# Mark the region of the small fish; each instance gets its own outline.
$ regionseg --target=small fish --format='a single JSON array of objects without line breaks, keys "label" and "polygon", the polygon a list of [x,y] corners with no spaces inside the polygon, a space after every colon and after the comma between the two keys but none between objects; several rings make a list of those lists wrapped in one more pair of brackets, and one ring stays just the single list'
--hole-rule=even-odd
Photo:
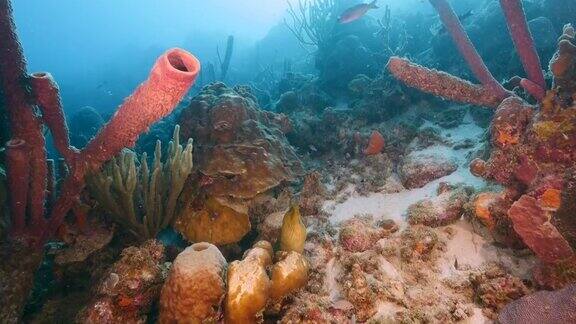
[{"label": "small fish", "polygon": [[359,4],[348,9],[344,11],[338,19],[339,24],[345,24],[350,23],[359,19],[365,15],[369,10],[374,9],[380,8],[376,5],[377,0],[374,0],[370,3],[365,3]]},{"label": "small fish", "polygon": [[[460,22],[464,22],[466,20],[470,17],[474,15],[473,11],[471,10],[469,10],[469,11],[463,14],[458,16]],[[438,35],[442,35],[446,33],[447,31],[446,27],[442,24],[440,26],[436,26],[436,30],[435,34]]]}]

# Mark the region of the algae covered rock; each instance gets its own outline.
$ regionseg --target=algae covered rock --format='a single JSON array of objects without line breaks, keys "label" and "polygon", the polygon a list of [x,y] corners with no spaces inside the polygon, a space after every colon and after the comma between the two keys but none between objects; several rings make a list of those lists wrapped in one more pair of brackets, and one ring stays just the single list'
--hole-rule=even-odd
[{"label": "algae covered rock", "polygon": [[440,154],[410,154],[405,158],[399,172],[404,186],[409,189],[420,188],[433,181],[453,173],[457,168],[455,161]]},{"label": "algae covered rock", "polygon": [[220,314],[220,306],[226,292],[225,283],[225,277],[227,262],[216,246],[208,243],[196,243],[186,249],[178,255],[173,264],[170,273],[161,293],[160,302],[160,314],[159,323],[216,323]]}]

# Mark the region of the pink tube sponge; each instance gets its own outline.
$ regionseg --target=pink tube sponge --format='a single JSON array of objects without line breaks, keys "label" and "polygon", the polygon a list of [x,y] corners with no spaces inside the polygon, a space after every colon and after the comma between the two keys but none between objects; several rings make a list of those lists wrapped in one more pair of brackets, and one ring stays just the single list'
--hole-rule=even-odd
[{"label": "pink tube sponge", "polygon": [[446,27],[459,51],[467,63],[474,75],[482,85],[490,90],[502,100],[510,95],[494,78],[490,72],[466,33],[458,17],[450,5],[447,0],[429,0],[438,13],[443,23]]},{"label": "pink tube sponge", "polygon": [[438,96],[448,100],[496,108],[502,101],[502,97],[483,86],[473,84],[467,81],[443,72],[426,68],[411,62],[407,58],[391,57],[387,65],[388,70],[393,74],[395,78],[401,81],[407,85],[418,89],[424,92]]},{"label": "pink tube sponge", "polygon": [[537,92],[545,92],[546,85],[539,57],[535,47],[533,38],[528,27],[521,0],[500,0],[501,6],[505,15],[509,30],[522,63],[530,81],[534,83],[533,87],[539,86],[542,89]]},{"label": "pink tube sponge", "polygon": [[10,191],[10,204],[12,219],[12,225],[15,234],[23,231],[26,225],[26,210],[28,197],[30,169],[29,152],[26,142],[20,139],[12,139],[6,143],[6,156],[8,183],[8,187]]},{"label": "pink tube sponge", "polygon": [[71,209],[85,185],[84,178],[89,171],[98,169],[106,162],[118,154],[124,147],[132,147],[141,133],[145,132],[153,123],[170,114],[194,83],[200,70],[200,63],[192,54],[180,49],[171,49],[162,55],[156,62],[150,74],[149,79],[140,85],[130,97],[128,97],[111,119],[77,156],[73,165],[71,174],[63,184],[60,197],[55,204],[50,219],[51,229],[47,235],[54,233],[61,224],[67,212]]},{"label": "pink tube sponge", "polygon": [[156,62],[147,81],[141,84],[131,96],[127,98],[112,118],[81,153],[81,160],[89,163],[91,167],[96,168],[116,155],[125,147],[133,147],[140,134],[146,131],[153,123],[170,114],[195,81],[200,69],[200,62],[193,56],[182,49],[171,49],[161,56]]},{"label": "pink tube sponge", "polygon": [[64,158],[68,164],[72,164],[76,150],[70,146],[70,142],[68,132],[68,128],[62,107],[59,90],[58,86],[50,73],[41,72],[32,74],[30,79],[37,102],[42,112],[42,119],[51,131],[55,146],[59,152]]}]

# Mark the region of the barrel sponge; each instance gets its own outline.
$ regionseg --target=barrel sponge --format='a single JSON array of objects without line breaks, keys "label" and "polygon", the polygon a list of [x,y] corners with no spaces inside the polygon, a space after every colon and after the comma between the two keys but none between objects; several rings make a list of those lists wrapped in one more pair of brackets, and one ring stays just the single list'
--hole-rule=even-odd
[{"label": "barrel sponge", "polygon": [[219,315],[220,306],[226,292],[224,277],[226,272],[227,262],[216,246],[203,242],[194,244],[178,255],[173,264],[170,273],[161,293],[160,304],[160,314],[159,323],[193,323],[216,322]]},{"label": "barrel sponge", "polygon": [[259,241],[252,248],[246,252],[243,260],[232,262],[228,270],[228,291],[225,304],[226,312],[226,323],[256,323],[260,314],[265,307],[269,298],[270,284],[270,280],[266,272],[266,267],[272,264],[272,247],[270,243],[265,241]]},{"label": "barrel sponge", "polygon": [[271,297],[273,301],[279,301],[288,295],[305,286],[308,280],[309,265],[306,259],[302,254],[293,251],[291,252],[280,252],[280,260],[272,266],[271,277],[272,282],[271,291]]}]

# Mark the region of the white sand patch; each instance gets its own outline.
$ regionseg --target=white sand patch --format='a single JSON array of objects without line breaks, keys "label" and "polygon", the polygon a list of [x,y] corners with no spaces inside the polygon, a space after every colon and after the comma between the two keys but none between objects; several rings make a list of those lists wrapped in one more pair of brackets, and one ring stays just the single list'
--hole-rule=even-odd
[{"label": "white sand patch", "polygon": [[356,193],[352,193],[346,201],[339,203],[332,200],[325,202],[323,209],[331,215],[330,219],[333,224],[338,224],[359,214],[372,214],[376,220],[387,219],[391,219],[401,224],[404,223],[404,218],[407,208],[411,205],[423,199],[431,198],[435,197],[438,186],[441,182],[446,182],[451,184],[464,183],[478,188],[484,186],[485,182],[481,179],[474,177],[467,168],[461,167],[453,173],[431,182],[424,186],[424,187],[400,192],[387,194],[383,193],[372,193],[367,196],[361,196]]},{"label": "white sand patch", "polygon": [[453,238],[447,242],[447,251],[439,262],[441,272],[443,277],[447,277],[459,272],[455,267],[455,259],[460,269],[465,268],[476,268],[481,266],[486,263],[494,262],[503,266],[512,274],[521,278],[528,278],[530,269],[533,267],[534,259],[525,257],[521,258],[514,257],[512,250],[495,246],[491,239],[476,234],[471,224],[462,220],[450,226],[455,232]]}]

